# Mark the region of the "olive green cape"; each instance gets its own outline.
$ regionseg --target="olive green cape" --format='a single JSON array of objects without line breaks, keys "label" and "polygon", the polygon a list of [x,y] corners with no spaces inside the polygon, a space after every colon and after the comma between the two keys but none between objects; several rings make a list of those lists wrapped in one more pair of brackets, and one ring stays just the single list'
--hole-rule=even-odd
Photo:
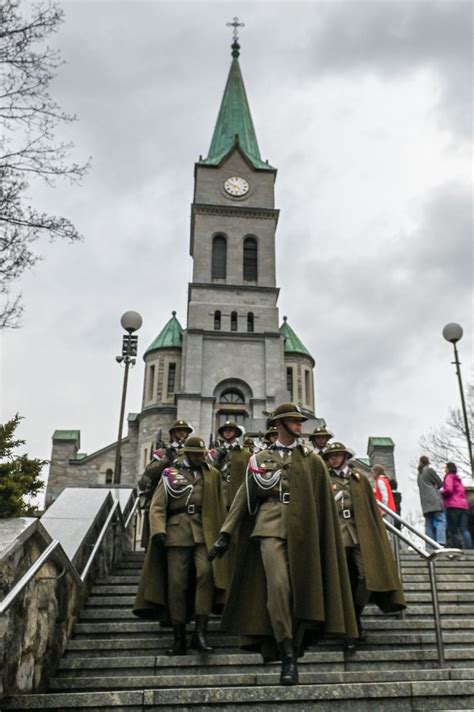
[{"label": "olive green cape", "polygon": [[369,601],[379,606],[383,612],[394,612],[404,609],[406,605],[401,584],[383,520],[369,481],[366,476],[355,471],[355,476],[350,477],[350,486],[353,509],[360,549],[364,565],[367,589],[369,593]]},{"label": "olive green cape", "polygon": [[235,496],[237,491],[241,485],[243,483],[249,459],[251,455],[250,451],[244,449],[239,450],[233,450],[231,457],[231,464],[229,470],[230,479],[228,485],[228,493],[229,501],[232,502]]},{"label": "olive green cape", "polygon": [[[145,618],[156,618],[169,623],[169,617],[167,605],[167,580],[166,549],[156,546],[152,539],[157,530],[156,524],[150,516],[150,534],[152,543],[147,550],[142,574],[133,610],[134,615]],[[204,488],[202,504],[202,519],[205,543],[208,550],[218,537],[220,529],[224,521],[226,513],[221,487],[220,473],[214,468],[204,462],[202,471],[204,482]],[[214,601],[214,611],[219,613],[222,609],[228,584],[228,562],[224,559],[216,558],[212,564],[215,588]],[[189,590],[188,621],[193,617],[192,605],[194,600],[194,585],[190,585]]]},{"label": "olive green cape", "polygon": [[[288,533],[287,539],[293,613],[296,624],[295,637],[300,645],[306,629],[314,629],[318,634],[354,638],[357,634],[348,571],[330,479],[322,459],[299,444],[293,451],[290,474],[291,487],[287,521]],[[265,659],[275,659],[277,651],[267,607],[266,581],[258,541],[250,537],[256,517],[246,513],[242,521],[235,554],[235,567],[222,622],[222,629],[240,635],[242,648],[260,651]],[[248,474],[252,512],[257,503],[255,482]]]}]

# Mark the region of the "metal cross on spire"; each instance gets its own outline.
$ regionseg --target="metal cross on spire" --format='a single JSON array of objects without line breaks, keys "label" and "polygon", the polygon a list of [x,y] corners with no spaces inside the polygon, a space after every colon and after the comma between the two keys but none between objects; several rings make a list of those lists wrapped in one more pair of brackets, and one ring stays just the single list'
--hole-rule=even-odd
[{"label": "metal cross on spire", "polygon": [[232,51],[232,55],[234,58],[238,58],[240,53],[240,48],[238,32],[238,28],[245,26],[245,23],[239,22],[238,17],[234,17],[232,22],[226,22],[227,26],[233,28],[233,36]]}]

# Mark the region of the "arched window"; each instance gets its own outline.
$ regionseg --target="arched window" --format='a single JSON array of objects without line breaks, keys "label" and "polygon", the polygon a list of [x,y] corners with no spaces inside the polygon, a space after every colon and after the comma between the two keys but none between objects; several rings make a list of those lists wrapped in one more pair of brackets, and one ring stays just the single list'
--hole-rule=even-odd
[{"label": "arched window", "polygon": [[217,309],[214,313],[214,330],[221,330],[221,311]]},{"label": "arched window", "polygon": [[113,482],[113,470],[110,468],[108,468],[105,473],[105,483],[108,484],[112,484]]},{"label": "arched window", "polygon": [[218,235],[213,238],[212,249],[211,279],[226,279],[226,261],[227,245],[225,236],[221,235]]},{"label": "arched window", "polygon": [[253,312],[249,312],[247,315],[247,332],[254,332],[254,316]]},{"label": "arched window", "polygon": [[258,277],[258,244],[256,238],[252,237],[246,237],[244,241],[243,254],[243,279],[249,281],[257,281]]},{"label": "arched window", "polygon": [[233,311],[231,314],[231,331],[237,331],[238,329],[238,316],[237,312]]},{"label": "arched window", "polygon": [[228,389],[223,391],[219,399],[221,403],[234,403],[232,404],[241,403],[246,403],[243,394],[239,390],[235,389]]}]

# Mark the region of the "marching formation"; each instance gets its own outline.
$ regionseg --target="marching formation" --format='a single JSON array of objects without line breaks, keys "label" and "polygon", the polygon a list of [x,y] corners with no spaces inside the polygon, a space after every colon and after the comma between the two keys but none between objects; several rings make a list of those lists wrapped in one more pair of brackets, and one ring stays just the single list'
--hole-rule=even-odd
[{"label": "marching formation", "polygon": [[373,602],[384,612],[397,612],[405,607],[404,596],[377,499],[381,500],[382,482],[374,495],[370,482],[352,463],[353,453],[340,442],[329,442],[334,435],[324,427],[316,428],[311,437],[314,450],[298,442],[305,416],[294,403],[285,403],[277,407],[269,419],[264,448],[254,453],[252,441],[238,442],[244,434],[238,423],[229,420],[219,428],[220,446],[210,450],[187,422],[179,419],[170,430],[170,446],[159,448],[139,483],[145,517],[142,541],[147,553],[133,611],[137,616],[155,618],[173,627],[174,639],[168,655],[183,655],[187,653],[186,623],[195,620],[190,647],[204,655],[213,652],[206,635],[209,614],[222,612],[221,629],[239,636],[241,649],[259,651],[265,661],[281,659],[281,685],[298,684],[297,658],[321,637],[339,638],[348,652],[365,638],[361,616],[366,603]]}]

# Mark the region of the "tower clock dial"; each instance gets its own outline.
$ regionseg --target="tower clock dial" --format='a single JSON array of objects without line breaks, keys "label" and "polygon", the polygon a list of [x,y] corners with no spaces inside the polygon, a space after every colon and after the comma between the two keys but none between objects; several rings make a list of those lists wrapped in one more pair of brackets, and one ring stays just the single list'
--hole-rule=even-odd
[{"label": "tower clock dial", "polygon": [[234,197],[241,197],[248,193],[250,187],[248,182],[244,178],[236,176],[228,178],[224,183],[224,188],[226,192],[230,195]]}]

